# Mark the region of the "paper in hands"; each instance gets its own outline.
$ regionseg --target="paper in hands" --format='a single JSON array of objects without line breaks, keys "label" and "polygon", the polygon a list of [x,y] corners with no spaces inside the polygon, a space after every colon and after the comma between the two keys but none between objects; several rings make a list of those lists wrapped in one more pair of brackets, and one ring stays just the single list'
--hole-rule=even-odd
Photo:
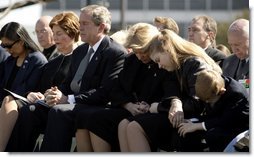
[{"label": "paper in hands", "polygon": [[[28,99],[22,96],[10,91],[11,90],[5,89],[3,89],[15,98],[19,99],[27,103],[30,103]],[[45,100],[38,100],[34,102],[38,104],[39,104],[45,107],[50,108],[48,107],[51,107],[46,104]]]}]

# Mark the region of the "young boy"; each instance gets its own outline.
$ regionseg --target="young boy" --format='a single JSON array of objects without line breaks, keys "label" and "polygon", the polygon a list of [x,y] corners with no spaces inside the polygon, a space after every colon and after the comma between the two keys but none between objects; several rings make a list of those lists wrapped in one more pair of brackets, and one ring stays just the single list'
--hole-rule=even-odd
[{"label": "young boy", "polygon": [[223,151],[229,142],[237,135],[245,130],[249,129],[249,102],[248,95],[245,88],[238,82],[231,78],[222,76],[218,73],[212,70],[203,70],[196,74],[197,77],[195,85],[196,95],[201,101],[204,101],[206,106],[204,112],[198,118],[198,122],[193,123],[192,121],[188,120],[180,124],[178,132],[182,138],[182,151],[187,151],[198,150],[197,147],[199,147],[201,139],[205,139],[206,142],[210,151],[219,152]]}]

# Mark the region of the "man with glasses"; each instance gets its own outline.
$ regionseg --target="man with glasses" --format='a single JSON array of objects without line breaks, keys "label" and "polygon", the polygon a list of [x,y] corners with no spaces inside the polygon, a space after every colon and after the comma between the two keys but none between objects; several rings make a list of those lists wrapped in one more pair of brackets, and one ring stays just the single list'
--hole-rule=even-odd
[{"label": "man with glasses", "polygon": [[37,22],[36,21],[35,31],[37,38],[38,41],[40,45],[43,49],[43,52],[42,52],[48,60],[51,60],[58,56],[60,53],[57,52],[55,43],[53,39],[53,33],[50,27],[49,28],[49,24],[52,18],[51,16],[41,16],[43,17],[39,18]]}]

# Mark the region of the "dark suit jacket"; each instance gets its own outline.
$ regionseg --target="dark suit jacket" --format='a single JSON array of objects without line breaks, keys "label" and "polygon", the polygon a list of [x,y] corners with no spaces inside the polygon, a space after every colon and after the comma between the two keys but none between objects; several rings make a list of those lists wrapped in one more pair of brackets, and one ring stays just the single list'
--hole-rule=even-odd
[{"label": "dark suit jacket", "polygon": [[[122,69],[125,56],[127,53],[125,48],[114,41],[107,36],[105,36],[97,50],[90,61],[86,70],[82,77],[82,81],[79,94],[75,95],[76,103],[81,104],[104,105],[109,102],[108,95],[111,90],[113,83],[121,69]],[[88,51],[89,45],[85,43],[76,48],[73,53],[71,67],[67,78],[60,88],[64,95],[74,94],[70,87],[71,82],[74,77],[77,70],[81,61]]]},{"label": "dark suit jacket", "polygon": [[243,85],[239,83],[235,80],[229,77],[224,77],[225,83],[226,92],[222,95],[220,99],[215,103],[213,108],[212,109],[209,105],[207,108],[206,116],[204,116],[205,125],[207,130],[209,130],[216,127],[220,127],[224,128],[229,129],[229,128],[238,130],[239,131],[236,135],[241,132],[246,130],[249,129],[249,96],[246,90],[243,86]]},{"label": "dark suit jacket", "polygon": [[[28,91],[32,91],[37,90],[40,79],[42,73],[43,67],[47,62],[47,60],[44,55],[40,52],[32,52],[34,53],[29,53],[27,57],[25,59],[22,66],[20,68],[13,82],[10,90],[15,93],[22,95],[26,94]],[[5,88],[10,77],[12,70],[16,63],[16,58],[11,57],[13,56],[9,56],[4,64],[4,73],[0,83],[1,90],[0,91],[0,100],[2,100],[7,93],[3,91],[3,88]]]},{"label": "dark suit jacket", "polygon": [[179,94],[179,90],[176,76],[172,72],[168,72],[162,69],[159,69],[158,64],[152,62],[145,64],[138,60],[138,59],[134,53],[130,53],[125,60],[123,70],[120,72],[118,81],[114,85],[114,87],[111,93],[111,105],[114,107],[122,105],[129,102],[135,102],[140,101],[138,102],[144,101],[150,104],[154,102],[159,102],[163,100],[163,98],[167,98],[172,96],[176,96]]},{"label": "dark suit jacket", "polygon": [[201,121],[204,121],[204,124],[207,130],[205,133],[205,139],[207,143],[210,148],[210,151],[222,151],[232,139],[242,132],[249,129],[249,109],[248,94],[246,90],[242,85],[232,78],[227,77],[224,78],[226,91],[214,105],[213,107],[207,105],[204,115],[201,119]]},{"label": "dark suit jacket", "polygon": [[235,55],[233,54],[229,56],[222,62],[222,65],[223,75],[231,77],[237,80],[242,79],[245,77],[245,78],[249,78],[249,62],[246,62],[245,66],[244,64],[244,71],[240,72],[242,73],[241,77],[236,77],[236,72],[240,62],[240,59]]},{"label": "dark suit jacket", "polygon": [[183,107],[185,118],[188,118],[195,117],[200,114],[203,110],[204,109],[204,105],[203,102],[199,101],[200,100],[195,99],[195,89],[196,75],[193,75],[196,73],[207,68],[207,65],[203,60],[196,57],[189,57],[189,58],[185,60],[185,61],[181,66],[179,70],[178,69],[177,74],[179,77],[179,81],[181,85],[181,99],[183,103]]},{"label": "dark suit jacket", "polygon": [[[186,119],[195,117],[199,116],[202,112],[204,108],[204,103],[195,98],[195,87],[196,77],[195,73],[207,68],[207,64],[203,61],[200,59],[196,57],[190,57],[185,60],[185,61],[177,71],[175,71],[178,79],[178,81],[180,93],[178,97],[180,98],[183,104],[183,107],[184,115]],[[159,112],[168,112],[170,108],[170,103],[173,97],[170,97],[165,99],[159,104],[158,109]]]},{"label": "dark suit jacket", "polygon": [[45,91],[53,86],[59,86],[64,82],[66,78],[70,67],[72,55],[64,56],[65,55],[61,55],[51,60],[44,66],[43,73],[40,80],[39,87],[38,91],[39,91],[42,93],[46,92]]},{"label": "dark suit jacket", "polygon": [[225,59],[226,57],[226,55],[224,53],[217,49],[213,48],[209,46],[205,51],[208,55],[209,56],[216,62],[219,63]]}]

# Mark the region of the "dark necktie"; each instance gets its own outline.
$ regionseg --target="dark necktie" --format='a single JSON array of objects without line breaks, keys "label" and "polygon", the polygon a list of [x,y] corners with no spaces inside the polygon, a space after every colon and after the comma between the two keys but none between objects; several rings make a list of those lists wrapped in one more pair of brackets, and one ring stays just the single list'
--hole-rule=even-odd
[{"label": "dark necktie", "polygon": [[242,60],[240,60],[239,66],[238,66],[236,74],[236,80],[243,79],[244,75],[243,77],[244,67],[246,63],[246,60],[244,59]]},{"label": "dark necktie", "polygon": [[85,72],[87,67],[89,63],[90,58],[94,51],[93,48],[90,48],[88,52],[85,57],[84,57],[80,63],[80,64],[78,68],[72,81],[70,86],[72,91],[77,94],[78,93],[79,93],[80,88],[82,80],[82,77],[84,73]]}]

